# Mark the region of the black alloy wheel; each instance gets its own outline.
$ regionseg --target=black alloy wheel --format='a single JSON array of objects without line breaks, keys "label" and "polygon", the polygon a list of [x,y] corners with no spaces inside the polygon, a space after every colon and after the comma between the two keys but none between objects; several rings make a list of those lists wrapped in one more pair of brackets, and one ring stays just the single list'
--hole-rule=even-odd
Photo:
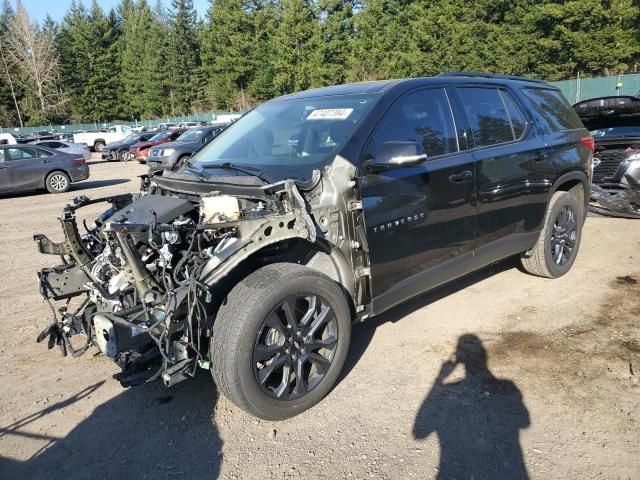
[{"label": "black alloy wheel", "polygon": [[297,294],[288,297],[268,315],[259,331],[253,352],[254,373],[260,386],[266,393],[279,400],[290,400],[303,396],[315,388],[322,380],[329,369],[335,356],[336,347],[338,342],[338,325],[335,313],[330,305],[321,296],[313,294],[304,295]]},{"label": "black alloy wheel", "polygon": [[575,211],[570,205],[565,205],[559,212],[554,222],[550,240],[551,244],[551,252],[554,263],[562,267],[569,262],[573,256],[574,251],[576,244],[578,223]]}]

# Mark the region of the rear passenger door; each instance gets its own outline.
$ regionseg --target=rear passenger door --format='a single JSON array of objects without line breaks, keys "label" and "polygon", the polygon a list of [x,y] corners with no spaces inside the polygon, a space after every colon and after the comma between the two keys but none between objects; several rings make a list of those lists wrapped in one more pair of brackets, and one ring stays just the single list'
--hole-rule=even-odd
[{"label": "rear passenger door", "polygon": [[[360,185],[370,258],[374,311],[380,312],[404,300],[467,272],[471,266],[475,234],[475,209],[473,204],[474,176],[473,157],[460,146],[450,102],[445,88],[426,88],[405,93],[391,105],[382,118],[365,148]],[[367,170],[367,163],[382,157],[385,146],[404,142],[421,144],[427,156],[420,164],[376,171]]]},{"label": "rear passenger door", "polygon": [[9,166],[7,149],[0,144],[0,191],[7,191],[11,189],[11,182]]},{"label": "rear passenger door", "polygon": [[477,170],[476,192],[477,204],[477,235],[475,251],[474,267],[478,268],[511,255],[528,250],[534,244],[544,218],[548,193],[554,177],[554,172],[543,139],[535,133],[530,116],[517,99],[515,92],[495,86],[456,87],[460,104],[466,116],[467,133]]}]

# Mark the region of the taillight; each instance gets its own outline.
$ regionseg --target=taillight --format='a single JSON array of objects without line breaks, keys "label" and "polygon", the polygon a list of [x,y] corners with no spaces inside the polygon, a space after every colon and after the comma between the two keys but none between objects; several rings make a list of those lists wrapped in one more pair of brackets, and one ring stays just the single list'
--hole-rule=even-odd
[{"label": "taillight", "polygon": [[588,148],[591,152],[592,153],[594,153],[595,149],[595,142],[593,136],[588,136],[590,137],[585,137],[580,140],[580,143]]},{"label": "taillight", "polygon": [[73,163],[76,164],[85,164],[85,160],[84,157],[77,157],[73,159]]}]

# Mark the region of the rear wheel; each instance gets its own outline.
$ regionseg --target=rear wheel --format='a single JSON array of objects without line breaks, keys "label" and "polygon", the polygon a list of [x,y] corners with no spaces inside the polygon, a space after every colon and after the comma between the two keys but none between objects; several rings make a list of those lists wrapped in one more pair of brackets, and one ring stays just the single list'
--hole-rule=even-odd
[{"label": "rear wheel", "polygon": [[94,150],[99,153],[103,151],[105,147],[105,143],[102,141],[96,141],[94,144]]},{"label": "rear wheel", "polygon": [[568,272],[575,261],[580,244],[582,228],[584,221],[584,206],[569,192],[560,191],[555,193],[552,197],[548,208],[543,229],[536,244],[532,250],[522,257],[522,265],[527,272],[536,275],[549,278],[557,278]]},{"label": "rear wheel", "polygon": [[45,181],[45,185],[49,193],[63,193],[69,190],[70,184],[70,177],[64,172],[60,171],[56,171],[51,173],[46,177]]},{"label": "rear wheel", "polygon": [[214,326],[210,352],[214,380],[226,397],[245,411],[263,419],[278,420],[292,417],[315,405],[330,391],[337,379],[345,360],[350,339],[351,321],[350,310],[343,292],[335,282],[318,272],[303,266],[292,264],[272,264],[257,270],[235,286],[220,309]]}]

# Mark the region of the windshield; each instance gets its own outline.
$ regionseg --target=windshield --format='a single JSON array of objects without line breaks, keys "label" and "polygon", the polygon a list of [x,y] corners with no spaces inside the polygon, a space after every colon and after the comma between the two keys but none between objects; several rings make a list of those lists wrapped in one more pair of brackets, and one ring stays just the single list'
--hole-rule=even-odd
[{"label": "windshield", "polygon": [[198,129],[192,129],[186,131],[175,140],[176,143],[195,142],[200,141],[201,138],[206,134],[206,130]]},{"label": "windshield", "polygon": [[359,124],[378,99],[379,95],[340,95],[336,96],[282,100],[263,104],[239,119],[193,157],[192,165],[206,167],[228,163],[241,167],[245,166],[259,168],[271,182],[287,178],[304,181],[311,177],[313,170],[322,168],[330,162],[351,136]]},{"label": "windshield", "polygon": [[167,131],[163,131],[156,134],[147,141],[151,142],[160,141],[166,138],[171,132]]},{"label": "windshield", "polygon": [[590,132],[595,137],[640,137],[640,125],[635,126],[623,126],[597,129]]}]

